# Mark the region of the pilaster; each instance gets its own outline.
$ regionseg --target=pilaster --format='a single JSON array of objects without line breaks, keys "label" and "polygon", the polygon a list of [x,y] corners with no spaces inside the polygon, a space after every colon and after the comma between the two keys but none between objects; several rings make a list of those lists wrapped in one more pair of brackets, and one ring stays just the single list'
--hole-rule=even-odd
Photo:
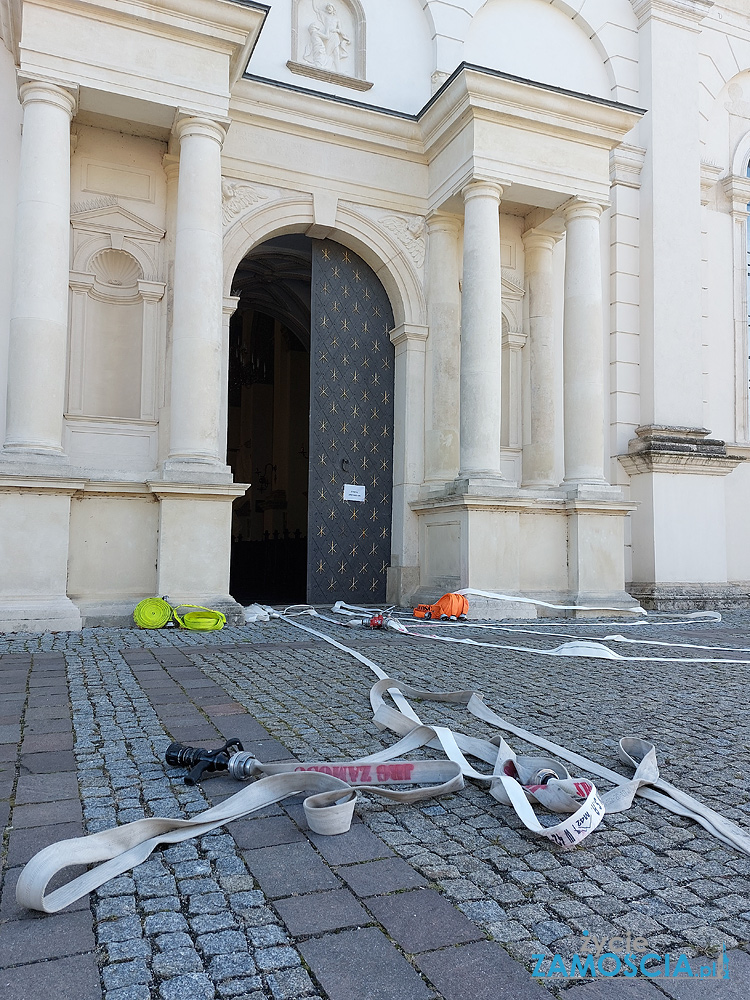
[{"label": "pilaster", "polygon": [[561,236],[534,229],[523,234],[525,256],[524,269],[528,302],[529,339],[528,343],[530,392],[528,439],[523,448],[523,486],[535,488],[556,486],[555,465],[555,449],[557,417],[555,403],[554,328],[555,324],[554,309],[552,253]]}]

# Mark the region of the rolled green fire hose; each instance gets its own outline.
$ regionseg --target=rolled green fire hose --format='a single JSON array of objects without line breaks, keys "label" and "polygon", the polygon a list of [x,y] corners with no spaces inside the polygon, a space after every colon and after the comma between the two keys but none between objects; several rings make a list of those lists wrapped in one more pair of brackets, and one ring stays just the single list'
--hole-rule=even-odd
[{"label": "rolled green fire hose", "polygon": [[[135,607],[133,614],[134,622],[138,627],[152,629],[161,628],[174,618],[181,627],[199,631],[209,631],[222,629],[226,623],[226,617],[223,613],[195,605],[180,605],[174,608],[165,600],[161,598],[146,598]],[[198,610],[185,613],[182,617],[178,616],[177,611],[183,608],[194,608]]]}]

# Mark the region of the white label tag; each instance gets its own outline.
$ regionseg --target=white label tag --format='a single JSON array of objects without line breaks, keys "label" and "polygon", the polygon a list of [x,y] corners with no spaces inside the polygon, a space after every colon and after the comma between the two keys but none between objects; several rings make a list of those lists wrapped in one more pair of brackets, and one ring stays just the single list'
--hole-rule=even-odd
[{"label": "white label tag", "polygon": [[348,501],[365,502],[365,487],[362,485],[344,484],[343,493],[343,497],[344,501]]}]

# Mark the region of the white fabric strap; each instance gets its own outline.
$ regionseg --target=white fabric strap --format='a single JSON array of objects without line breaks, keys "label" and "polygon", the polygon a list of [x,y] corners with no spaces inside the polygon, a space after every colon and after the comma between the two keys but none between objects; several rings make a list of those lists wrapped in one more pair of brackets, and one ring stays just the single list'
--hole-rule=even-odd
[{"label": "white fabric strap", "polygon": [[[412,802],[458,790],[466,777],[489,785],[490,794],[500,803],[512,806],[528,830],[567,848],[575,847],[599,825],[606,811],[617,812],[629,808],[637,794],[678,814],[692,818],[722,842],[750,855],[750,834],[705,805],[660,778],[654,744],[637,737],[624,737],[619,743],[619,759],[634,771],[631,779],[500,718],[475,691],[432,692],[390,679],[376,663],[326,634],[279,615],[290,624],[320,638],[369,667],[379,679],[369,691],[375,725],[401,737],[393,746],[357,760],[262,763],[246,752],[236,754],[229,760],[229,771],[236,777],[263,776],[216,806],[188,820],[160,818],[144,819],[85,837],[62,841],[43,849],[28,862],[17,882],[16,897],[21,906],[50,913],[59,911],[116,876],[145,861],[158,845],[179,843],[299,793],[309,792],[303,806],[311,831],[333,836],[349,829],[356,798],[355,787],[397,801]],[[425,725],[407,699],[458,704],[489,725],[554,754],[555,758],[516,756],[501,736],[486,741],[445,727]],[[53,876],[68,866],[94,864],[98,865],[45,896],[46,888]],[[560,759],[611,782],[615,786],[601,797],[591,780],[571,777]],[[448,760],[402,760],[404,755],[426,747],[442,751]],[[550,827],[541,823],[533,810],[533,802],[566,817]],[[490,773],[476,769],[467,756],[490,766]]]}]

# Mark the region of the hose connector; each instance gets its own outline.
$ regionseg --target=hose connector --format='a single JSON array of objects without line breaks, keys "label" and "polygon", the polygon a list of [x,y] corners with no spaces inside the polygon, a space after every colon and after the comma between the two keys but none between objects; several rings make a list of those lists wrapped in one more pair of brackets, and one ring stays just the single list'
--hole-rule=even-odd
[{"label": "hose connector", "polygon": [[228,773],[237,780],[245,780],[261,772],[260,762],[251,752],[245,751],[234,753],[229,759],[227,765]]}]

